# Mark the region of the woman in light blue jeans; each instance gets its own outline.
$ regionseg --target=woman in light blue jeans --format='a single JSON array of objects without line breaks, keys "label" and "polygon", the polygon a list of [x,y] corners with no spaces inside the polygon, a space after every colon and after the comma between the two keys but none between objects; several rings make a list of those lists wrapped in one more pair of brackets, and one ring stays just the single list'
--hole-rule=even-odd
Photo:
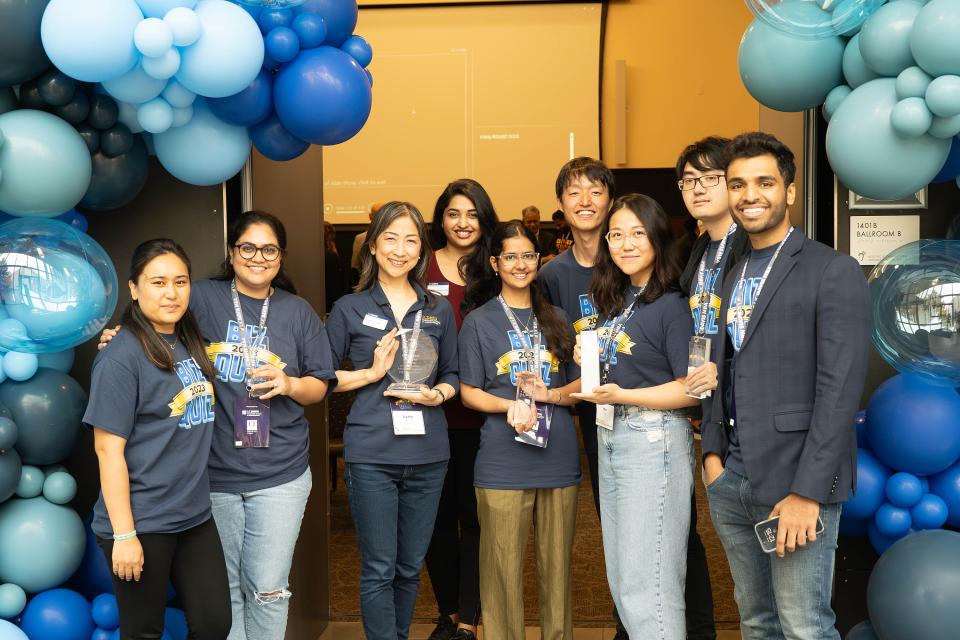
[{"label": "woman in light blue jeans", "polygon": [[[650,640],[682,640],[686,636],[684,591],[694,462],[691,426],[685,409],[700,402],[686,395],[684,386],[692,328],[688,304],[677,285],[679,267],[673,256],[671,227],[661,207],[648,196],[631,194],[615,200],[605,226],[590,291],[598,314],[600,386],[575,396],[597,404],[601,520],[608,582],[617,608],[631,638]],[[575,355],[580,363],[579,345]]]}]

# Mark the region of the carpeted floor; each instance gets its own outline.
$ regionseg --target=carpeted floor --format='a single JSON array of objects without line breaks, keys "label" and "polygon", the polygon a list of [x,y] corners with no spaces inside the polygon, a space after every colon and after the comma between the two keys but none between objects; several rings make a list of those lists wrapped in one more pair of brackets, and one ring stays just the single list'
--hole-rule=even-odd
[{"label": "carpeted floor", "polygon": [[[608,626],[611,617],[612,603],[606,582],[600,529],[586,472],[578,496],[577,530],[574,549],[573,610],[574,624],[579,627]],[[359,621],[359,558],[352,521],[350,517],[346,490],[342,483],[342,458],[340,458],[337,489],[331,496],[330,576],[331,621]],[[735,628],[739,622],[732,590],[732,583],[721,546],[712,529],[701,482],[697,481],[699,530],[706,548],[714,592],[715,618],[718,628]],[[536,624],[538,618],[537,593],[531,535],[528,545],[524,587],[527,622]],[[426,622],[437,615],[428,574],[423,570],[421,577],[422,581],[415,612],[416,622]]]}]

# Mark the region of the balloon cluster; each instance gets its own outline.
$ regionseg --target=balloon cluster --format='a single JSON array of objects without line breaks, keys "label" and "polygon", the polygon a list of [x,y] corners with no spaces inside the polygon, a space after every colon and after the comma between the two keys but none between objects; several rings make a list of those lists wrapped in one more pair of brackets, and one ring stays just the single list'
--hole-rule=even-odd
[{"label": "balloon cluster", "polygon": [[908,196],[932,182],[960,179],[960,4],[952,0],[781,0],[746,0],[757,17],[744,34],[739,51],[739,69],[746,88],[760,103],[781,111],[798,111],[822,105],[828,124],[826,144],[830,164],[842,183],[873,200],[893,200]]}]

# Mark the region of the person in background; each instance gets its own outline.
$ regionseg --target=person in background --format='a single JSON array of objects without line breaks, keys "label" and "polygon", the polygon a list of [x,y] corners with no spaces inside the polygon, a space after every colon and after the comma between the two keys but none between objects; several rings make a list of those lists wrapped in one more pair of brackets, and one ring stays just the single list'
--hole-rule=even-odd
[{"label": "person in background", "polygon": [[93,430],[102,491],[94,509],[92,527],[107,563],[111,568],[122,637],[134,639],[159,638],[164,632],[164,615],[170,581],[176,588],[193,637],[199,640],[222,640],[230,630],[230,595],[221,541],[212,517],[207,461],[214,429],[214,370],[206,355],[200,332],[188,308],[191,292],[191,268],[184,250],[170,239],[155,239],[140,244],[132,255],[129,284],[131,300],[122,317],[127,328],[96,356],[92,370],[89,403],[82,421]]},{"label": "person in background", "polygon": [[[364,247],[367,243],[366,240],[368,231],[364,230],[355,237],[353,242],[351,256],[350,268],[359,274],[361,266],[361,253]],[[383,204],[378,202],[371,204],[368,216],[371,222]]]},{"label": "person in background", "polygon": [[576,236],[572,231],[573,226],[567,219],[565,212],[559,209],[552,214],[552,218],[555,228],[553,254],[557,255],[568,249],[575,243]]},{"label": "person in background", "polygon": [[551,231],[542,227],[540,210],[535,206],[531,205],[522,209],[522,218],[523,224],[537,239],[538,250],[541,255],[541,264],[546,263],[556,254],[555,239],[555,234]]},{"label": "person in background", "polygon": [[347,284],[345,274],[341,264],[336,242],[336,233],[334,225],[325,220],[324,225],[324,239],[325,253],[324,257],[325,293],[325,309],[329,312],[334,302],[347,292]]}]

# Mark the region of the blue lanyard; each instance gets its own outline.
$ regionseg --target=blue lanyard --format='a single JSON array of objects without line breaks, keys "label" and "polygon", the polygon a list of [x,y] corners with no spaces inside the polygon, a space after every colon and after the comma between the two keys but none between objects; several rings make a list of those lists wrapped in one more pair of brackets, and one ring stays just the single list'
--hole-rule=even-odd
[{"label": "blue lanyard", "polygon": [[[739,288],[735,307],[734,320],[737,332],[741,345],[745,336],[749,321],[745,316],[743,308],[746,285],[746,273],[749,263],[749,255],[742,269],[738,284]],[[787,233],[778,246],[766,267],[762,275],[759,283],[757,287],[753,302],[753,307],[755,308],[759,300],[761,292],[774,264],[787,240],[793,232],[794,228],[790,227]]]},{"label": "blue lanyard", "polygon": [[609,378],[609,374],[611,367],[611,362],[616,352],[618,346],[617,337],[636,306],[646,286],[645,284],[636,294],[633,301],[619,314],[613,324],[604,344],[602,352],[602,359],[604,367],[601,378],[601,384],[606,384]]},{"label": "blue lanyard", "polygon": [[[697,335],[702,336],[706,335],[706,326],[710,303],[710,298],[709,294],[706,290],[705,277],[705,273],[707,258],[709,251],[705,251],[698,268],[697,289],[700,295],[699,307],[700,315],[697,330]],[[737,229],[736,223],[732,223],[728,229],[728,231],[720,243],[717,253],[714,258],[712,268],[716,268],[722,261],[728,240]]]}]

